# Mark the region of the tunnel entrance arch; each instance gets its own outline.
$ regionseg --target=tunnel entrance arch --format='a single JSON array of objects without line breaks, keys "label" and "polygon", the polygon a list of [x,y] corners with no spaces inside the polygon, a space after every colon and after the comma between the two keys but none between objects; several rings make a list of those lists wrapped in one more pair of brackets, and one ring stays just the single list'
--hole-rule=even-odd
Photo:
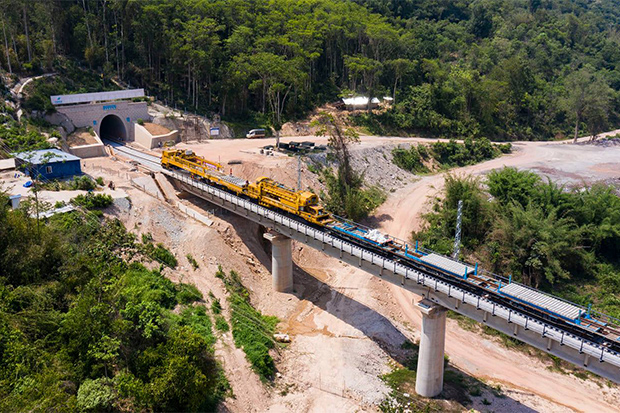
[{"label": "tunnel entrance arch", "polygon": [[111,114],[104,117],[101,121],[99,130],[99,134],[102,139],[108,139],[120,141],[127,141],[128,139],[127,131],[123,121],[116,115]]}]

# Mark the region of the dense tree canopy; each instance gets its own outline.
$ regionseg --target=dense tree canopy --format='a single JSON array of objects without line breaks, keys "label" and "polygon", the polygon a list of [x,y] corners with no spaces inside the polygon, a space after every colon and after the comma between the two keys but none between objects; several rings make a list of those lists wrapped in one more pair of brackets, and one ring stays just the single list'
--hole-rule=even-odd
[{"label": "dense tree canopy", "polygon": [[[346,1],[324,0],[295,1],[281,0],[155,0],[151,1],[109,0],[42,1],[4,0],[0,6],[2,31],[0,65],[11,72],[37,72],[58,68],[64,57],[75,59],[95,70],[145,88],[161,99],[195,111],[218,113],[225,117],[245,118],[253,114],[278,128],[283,121],[302,114],[317,105],[351,92],[396,97],[393,108],[380,115],[372,114],[359,117],[357,121],[374,126],[377,132],[413,132],[452,137],[487,137],[491,139],[550,139],[556,136],[571,136],[576,129],[592,133],[620,124],[620,37],[617,32],[620,10],[612,1],[591,2],[564,0],[441,0],[368,0]],[[584,78],[593,84],[585,88]]]},{"label": "dense tree canopy", "polygon": [[100,220],[96,214],[71,213],[52,217],[47,224],[38,225],[26,208],[15,211],[9,209],[7,195],[0,191],[0,411],[46,410],[51,411],[213,411],[226,392],[228,384],[214,356],[215,337],[212,332],[210,317],[202,305],[190,305],[203,297],[195,286],[173,283],[156,270],[149,270],[139,263],[142,248],[118,220]]}]

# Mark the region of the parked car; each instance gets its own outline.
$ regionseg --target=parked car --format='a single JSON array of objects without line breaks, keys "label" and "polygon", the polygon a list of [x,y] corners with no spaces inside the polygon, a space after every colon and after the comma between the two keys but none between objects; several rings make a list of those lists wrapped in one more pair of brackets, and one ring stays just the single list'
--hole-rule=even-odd
[{"label": "parked car", "polygon": [[247,135],[246,133],[246,138],[250,139],[257,138],[264,138],[265,136],[265,129],[251,129]]}]

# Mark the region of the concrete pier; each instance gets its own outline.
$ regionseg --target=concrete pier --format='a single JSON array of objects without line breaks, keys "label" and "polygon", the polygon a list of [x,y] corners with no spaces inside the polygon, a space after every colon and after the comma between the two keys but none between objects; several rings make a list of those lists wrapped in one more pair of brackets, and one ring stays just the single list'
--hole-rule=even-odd
[{"label": "concrete pier", "polygon": [[278,292],[292,292],[293,288],[293,276],[292,271],[293,267],[292,260],[292,256],[291,239],[282,235],[273,233],[265,233],[264,237],[272,242],[272,281],[273,289]]},{"label": "concrete pier", "polygon": [[424,299],[418,303],[418,307],[422,313],[422,327],[416,378],[416,385],[415,389],[418,394],[424,397],[434,397],[440,394],[443,388],[445,332],[446,324],[446,309],[428,300]]}]

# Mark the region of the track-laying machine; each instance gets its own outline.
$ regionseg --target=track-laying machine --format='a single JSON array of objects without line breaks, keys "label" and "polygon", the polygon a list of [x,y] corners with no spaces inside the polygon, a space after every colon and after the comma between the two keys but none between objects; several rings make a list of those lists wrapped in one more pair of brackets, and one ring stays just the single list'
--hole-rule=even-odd
[{"label": "track-laying machine", "polygon": [[309,191],[297,191],[287,187],[267,177],[261,177],[254,183],[225,173],[222,165],[218,163],[209,161],[188,150],[169,150],[163,152],[161,162],[162,166],[168,169],[181,169],[187,171],[194,178],[227,190],[237,195],[249,198],[255,201],[260,205],[272,208],[277,208],[300,217],[305,220],[316,225],[324,225],[332,221],[331,217],[324,209],[320,203],[317,195]]}]

